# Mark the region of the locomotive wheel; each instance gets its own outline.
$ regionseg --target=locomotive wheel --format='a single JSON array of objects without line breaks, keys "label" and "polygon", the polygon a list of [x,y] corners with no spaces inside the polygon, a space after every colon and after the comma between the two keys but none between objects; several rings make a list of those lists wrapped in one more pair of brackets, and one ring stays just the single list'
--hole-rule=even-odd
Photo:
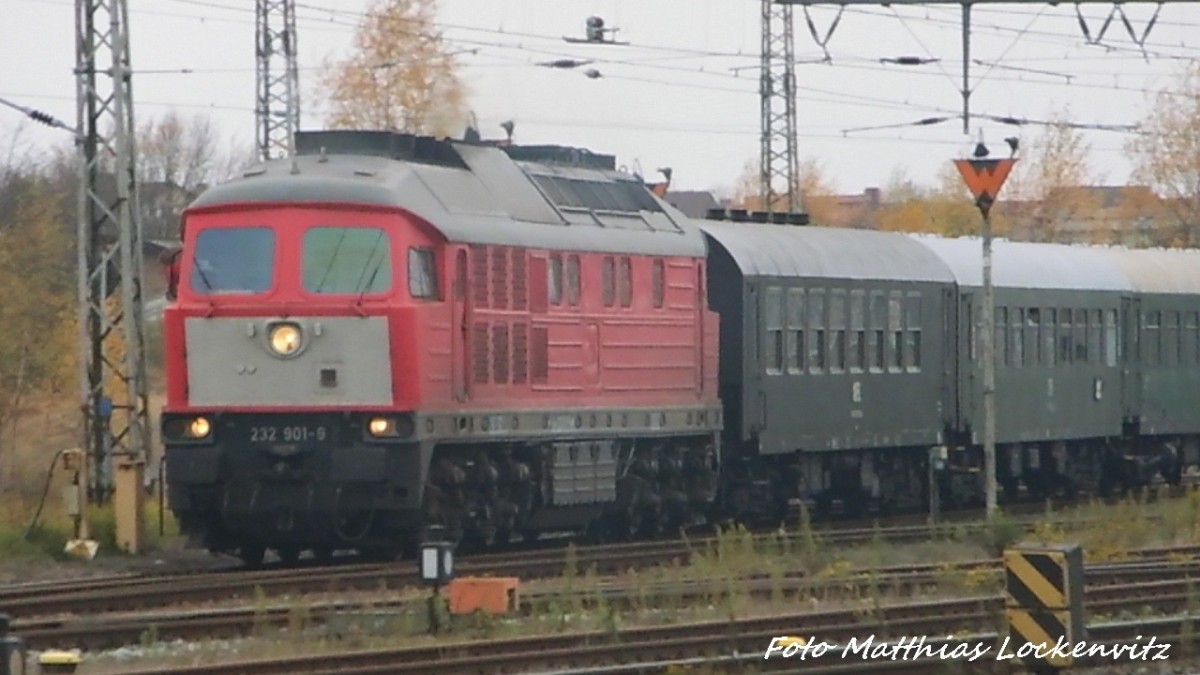
[{"label": "locomotive wheel", "polygon": [[242,560],[245,567],[252,568],[260,567],[263,562],[266,550],[264,546],[257,544],[248,544],[240,547],[239,552],[239,558]]},{"label": "locomotive wheel", "polygon": [[326,546],[319,546],[312,549],[313,556],[318,562],[325,563],[330,563],[333,559],[334,550],[330,547]]}]

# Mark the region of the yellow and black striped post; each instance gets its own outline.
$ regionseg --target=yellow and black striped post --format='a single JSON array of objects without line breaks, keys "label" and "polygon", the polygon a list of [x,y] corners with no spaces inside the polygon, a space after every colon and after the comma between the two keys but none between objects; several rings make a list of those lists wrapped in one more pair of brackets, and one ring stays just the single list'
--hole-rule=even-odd
[{"label": "yellow and black striped post", "polygon": [[1006,598],[1005,614],[1009,637],[1003,650],[1034,672],[1047,672],[1071,666],[1074,660],[1070,652],[1075,644],[1085,639],[1083,600],[1084,594],[1084,577],[1082,549],[1076,544],[1022,544],[1004,551]]}]

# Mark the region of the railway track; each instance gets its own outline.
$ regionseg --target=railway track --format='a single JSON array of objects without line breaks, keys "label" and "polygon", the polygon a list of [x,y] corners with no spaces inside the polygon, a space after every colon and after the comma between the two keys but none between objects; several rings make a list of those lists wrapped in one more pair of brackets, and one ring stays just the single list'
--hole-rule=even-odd
[{"label": "railway track", "polygon": [[[420,584],[415,562],[403,560],[391,563],[357,563],[254,570],[189,571],[181,574],[152,574],[30,584],[0,588],[0,612],[15,618],[39,616],[148,610],[172,605],[244,598],[365,590],[393,590]],[[525,579],[556,577],[572,566],[581,572],[592,568],[598,576],[673,563],[687,564],[695,554],[717,555],[722,544],[719,537],[704,537],[691,540],[678,538],[603,545],[568,546],[569,541],[555,542],[543,547],[477,555],[457,561],[458,575],[515,576]],[[976,532],[988,527],[983,522],[948,522],[936,524],[916,524],[881,527],[868,526],[781,533],[766,532],[749,535],[755,547],[785,549],[816,545],[836,548],[876,541],[893,544],[925,541],[940,536]],[[1016,522],[1030,528],[1034,520]]]},{"label": "railway track", "polygon": [[[842,576],[821,578],[797,574],[773,578],[703,579],[640,584],[609,582],[586,588],[545,588],[523,593],[518,610],[523,615],[544,613],[552,606],[579,611],[605,608],[620,612],[716,605],[743,600],[783,603],[790,600],[809,602],[881,601],[946,590],[947,583],[958,583],[952,590],[998,588],[1002,571],[998,560],[979,560],[951,565],[920,565],[856,571]],[[287,628],[325,626],[325,634],[361,631],[399,633],[406,626],[422,626],[427,616],[425,596],[409,593],[380,598],[266,605],[248,607],[151,612],[131,615],[103,614],[64,619],[30,619],[18,621],[13,628],[32,648],[69,647],[99,650],[139,643],[151,635],[155,640],[234,638]],[[1161,611],[1185,606],[1189,591],[1200,593],[1200,560],[1178,561],[1161,559],[1127,563],[1092,565],[1086,569],[1091,596],[1099,599],[1118,598],[1124,585],[1157,592]],[[969,585],[960,584],[966,574],[972,578]]]},{"label": "railway track", "polygon": [[[774,637],[785,635],[813,636],[821,641],[840,644],[874,634],[879,640],[922,635],[954,635],[958,641],[993,640],[1004,600],[998,594],[961,599],[918,602],[748,618],[611,631],[553,635],[462,643],[443,643],[428,647],[362,650],[187,667],[136,672],[168,672],[180,675],[272,675],[279,673],[362,675],[377,673],[467,674],[531,672],[646,672],[646,668],[691,661],[748,663],[751,658],[762,668],[773,662],[762,660],[763,651]],[[1196,594],[1191,583],[1178,580],[1088,589],[1088,611],[1114,614],[1134,608],[1177,613]],[[1092,640],[1112,640],[1150,634],[1151,626],[1166,631],[1159,643],[1187,633],[1180,617],[1091,626]],[[778,659],[770,667],[796,668],[800,663]],[[830,658],[827,663],[804,662],[804,673],[813,672],[813,665],[838,665]],[[901,666],[923,666],[928,673],[929,661]],[[870,663],[854,663],[857,673]]]}]

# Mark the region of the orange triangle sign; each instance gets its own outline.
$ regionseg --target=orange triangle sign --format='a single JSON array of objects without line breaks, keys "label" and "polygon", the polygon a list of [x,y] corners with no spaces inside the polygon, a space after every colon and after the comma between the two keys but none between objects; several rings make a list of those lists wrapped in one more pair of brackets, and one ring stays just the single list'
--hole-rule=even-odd
[{"label": "orange triangle sign", "polygon": [[978,202],[994,202],[1000,190],[1008,176],[1016,160],[1011,159],[970,159],[954,160],[954,164],[958,169],[968,187]]}]

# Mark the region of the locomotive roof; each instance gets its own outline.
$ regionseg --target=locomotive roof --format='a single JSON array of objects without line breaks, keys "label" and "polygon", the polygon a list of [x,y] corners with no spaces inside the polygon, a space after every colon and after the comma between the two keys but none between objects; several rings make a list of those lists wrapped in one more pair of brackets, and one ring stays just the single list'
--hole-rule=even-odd
[{"label": "locomotive roof", "polygon": [[1103,248],[1096,251],[1117,265],[1129,279],[1133,290],[1148,293],[1181,294],[1200,294],[1200,251],[1192,249],[1160,249],[1136,250],[1113,248]]},{"label": "locomotive roof", "polygon": [[[344,202],[405,209],[426,221],[452,242],[521,246],[535,245],[570,250],[704,257],[706,244],[698,229],[678,211],[653,196],[639,179],[608,167],[610,157],[576,149],[544,146],[503,149],[490,145],[465,143],[384,132],[313,132],[296,135],[299,152],[295,157],[258,163],[239,177],[204,192],[189,208],[199,208],[230,204],[295,202],[326,203]],[[521,161],[513,157],[536,157],[542,161]]]},{"label": "locomotive roof", "polygon": [[718,221],[696,221],[711,240],[728,252],[745,277],[806,277],[852,279],[882,279],[906,281],[954,282],[954,277],[937,256],[911,239],[902,235],[879,231]]},{"label": "locomotive roof", "polygon": [[[996,287],[1039,289],[1127,291],[1131,289],[1130,282],[1119,266],[1096,249],[1060,244],[1015,242],[999,239],[993,241],[993,282]],[[982,285],[982,252],[980,238],[943,238],[924,235],[909,235],[917,242],[927,247],[949,267],[960,285],[969,287]]]}]

